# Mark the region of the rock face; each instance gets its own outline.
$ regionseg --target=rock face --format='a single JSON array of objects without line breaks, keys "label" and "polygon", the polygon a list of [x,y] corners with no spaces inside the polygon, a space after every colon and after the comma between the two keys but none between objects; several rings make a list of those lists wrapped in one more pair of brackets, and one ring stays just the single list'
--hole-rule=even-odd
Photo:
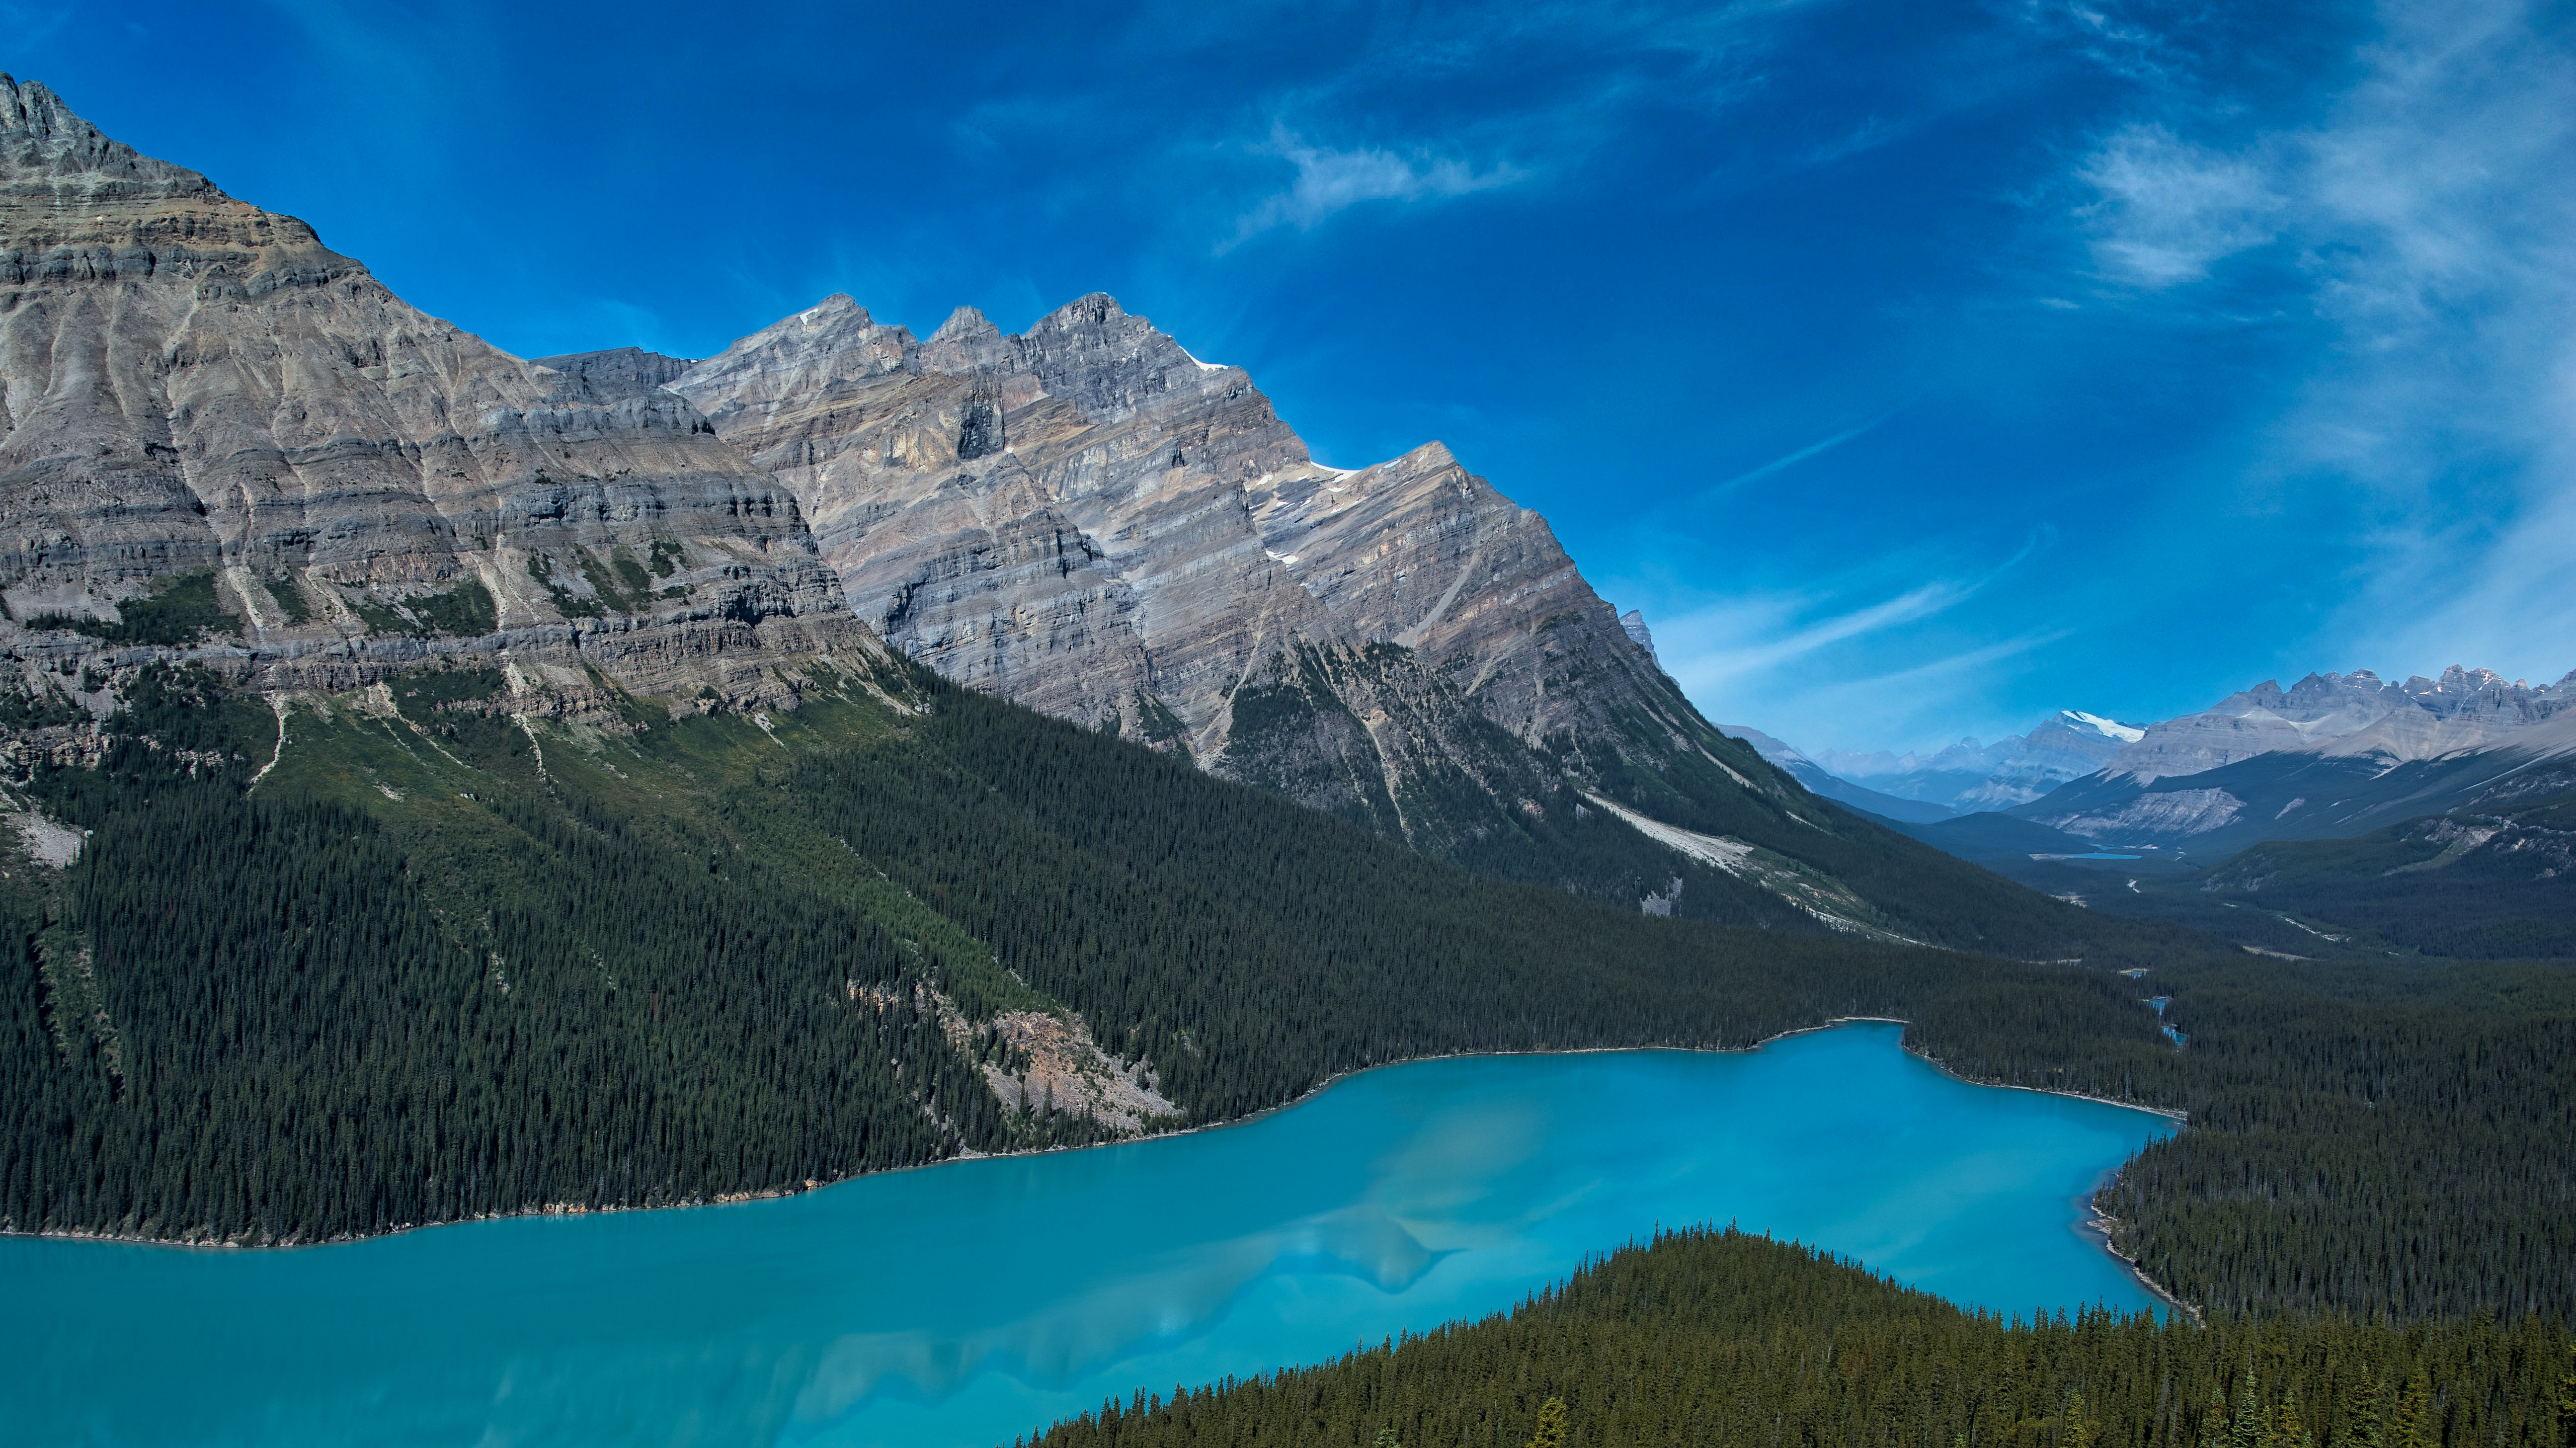
[{"label": "rock face", "polygon": [[[1097,293],[1063,307],[1016,337],[963,308],[926,339],[877,323],[848,296],[832,296],[696,365],[669,383],[750,460],[796,493],[856,615],[905,652],[972,686],[1166,748],[1397,834],[1438,834],[1606,751],[1643,760],[1706,748],[1707,727],[1656,666],[1649,647],[1587,585],[1539,516],[1510,502],[1435,443],[1366,470],[1319,466],[1243,370],[1204,362]],[[603,367],[616,353],[553,360],[564,369]],[[1480,805],[1449,787],[1463,768]]]},{"label": "rock face", "polygon": [[642,383],[659,380],[645,356],[568,373],[526,363],[406,304],[302,223],[232,199],[199,174],[141,156],[77,118],[46,88],[0,77],[0,595],[13,619],[111,620],[158,582],[208,569],[246,647],[244,667],[351,677],[457,634],[547,657],[576,680],[584,663],[638,677],[697,661],[708,682],[755,688],[758,674],[714,662],[768,630],[852,641],[838,589],[789,491],[730,449],[682,398]]},{"label": "rock face", "polygon": [[[1241,370],[1204,363],[1104,295],[1081,298],[1013,337],[966,309],[923,340],[835,296],[697,363],[629,348],[524,362],[408,305],[306,228],[101,136],[43,88],[0,79],[0,717],[0,761],[90,758],[102,718],[144,665],[186,661],[275,700],[302,688],[353,694],[442,658],[495,666],[512,687],[505,708],[629,727],[639,700],[672,710],[792,707],[804,680],[875,688],[900,651],[963,683],[1175,752],[1488,873],[1733,920],[1908,933],[2056,930],[2008,898],[1970,920],[1951,897],[1989,887],[1914,844],[1832,811],[1699,716],[1531,514],[1433,444],[1357,472],[1319,466]],[[1617,824],[1587,796],[1741,852],[1742,870],[1710,868]],[[1877,881],[1869,901],[1835,883],[1846,873]]]},{"label": "rock face", "polygon": [[1641,611],[1632,609],[1618,617],[1621,627],[1636,644],[1661,666],[1653,644],[1651,632]]},{"label": "rock face", "polygon": [[2436,680],[2417,676],[2389,685],[2369,671],[2308,676],[2286,691],[2271,680],[2232,695],[2211,709],[2158,724],[2095,772],[2010,813],[2093,840],[2189,848],[2202,855],[2267,839],[2349,837],[2411,817],[2564,789],[2571,783],[2566,762],[2576,742],[2576,674],[2539,688],[2453,665]]},{"label": "rock face", "polygon": [[2371,670],[2307,675],[2286,691],[2270,680],[2232,695],[2207,710],[2159,723],[2104,765],[2104,772],[2144,782],[2197,773],[2278,751],[2312,751],[2334,755],[2381,755],[2393,761],[2417,760],[2502,741],[2519,729],[2551,718],[2576,700],[2576,672],[2552,686],[2535,688],[2488,671],[2452,665],[2436,680],[2414,675],[2401,684],[2386,684]]}]

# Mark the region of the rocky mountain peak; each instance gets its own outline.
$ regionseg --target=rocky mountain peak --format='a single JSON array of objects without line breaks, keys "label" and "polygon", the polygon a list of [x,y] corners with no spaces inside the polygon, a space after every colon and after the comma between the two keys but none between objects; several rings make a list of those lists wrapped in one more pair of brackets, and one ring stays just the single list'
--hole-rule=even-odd
[{"label": "rocky mountain peak", "polygon": [[[1655,649],[1650,629],[1640,610],[1632,609],[1619,617],[1619,622],[1624,632],[1660,666],[1660,661]],[[1738,737],[1750,738],[1750,733],[1725,725],[1725,731]],[[1758,749],[1762,747],[1760,740],[1754,740]]]},{"label": "rocky mountain peak", "polygon": [[2079,733],[2118,741],[2123,744],[2136,742],[2144,734],[2144,727],[2125,724],[2119,721],[2077,710],[2062,710],[2054,722],[2063,727]]},{"label": "rocky mountain peak", "polygon": [[965,375],[1012,372],[1018,368],[1019,355],[1013,344],[985,314],[971,306],[959,306],[922,345],[909,364],[917,370]]},{"label": "rocky mountain peak", "polygon": [[2208,770],[2267,753],[2298,750],[2411,759],[2479,745],[2551,716],[2564,701],[2547,689],[2536,690],[2487,669],[2451,665],[2436,680],[2417,675],[2393,686],[2368,669],[2308,674],[2286,692],[2271,680],[2229,696],[2209,709],[2163,721],[2105,767],[2107,773],[2126,775],[2141,783]]},{"label": "rocky mountain peak", "polygon": [[903,370],[917,344],[908,329],[877,325],[866,310],[845,294],[832,294],[815,305],[737,341],[715,357],[700,362],[667,384],[673,392],[699,399],[724,398],[723,405],[737,411],[765,412],[794,401],[829,396]]},{"label": "rocky mountain peak", "polygon": [[977,308],[970,306],[958,306],[928,340],[928,345],[945,342],[968,343],[1000,338],[1000,329]]},{"label": "rocky mountain peak", "polygon": [[1530,759],[1493,751],[1552,739],[1642,760],[1685,748],[1715,776],[1708,751],[1726,749],[1571,565],[1542,519],[1504,498],[1436,441],[1364,470],[1322,468],[1241,369],[1203,364],[1152,323],[1096,292],[1055,309],[1014,337],[963,307],[924,343],[889,329],[833,334],[834,359],[818,360],[815,330],[781,324],[746,338],[672,383],[745,455],[797,492],[854,610],[900,648],[956,679],[1062,716],[1122,732],[1400,834],[1440,826],[1396,803],[1462,766],[1520,779]]},{"label": "rocky mountain peak", "polygon": [[561,373],[566,385],[585,400],[600,401],[647,396],[662,389],[696,365],[695,360],[678,358],[630,346],[606,351],[533,359],[532,365]]},{"label": "rocky mountain peak", "polygon": [[2419,675],[2410,677],[2399,687],[2408,697],[2419,698],[2432,695],[2466,696],[2501,687],[2522,687],[2518,685],[2507,685],[2500,674],[2485,668],[2467,669],[2457,663],[2445,668],[2438,679],[2426,679]]},{"label": "rocky mountain peak", "polygon": [[53,91],[38,82],[20,83],[0,72],[0,182],[14,189],[43,185],[64,205],[79,205],[98,198],[221,194],[203,175],[148,157],[109,137],[71,111]]},{"label": "rocky mountain peak", "polygon": [[767,672],[748,656],[755,631],[807,624],[856,636],[792,496],[743,461],[686,402],[659,387],[687,363],[634,349],[531,365],[401,301],[357,263],[323,249],[304,224],[227,197],[191,172],[140,157],[75,118],[43,87],[8,82],[0,109],[0,423],[0,595],[7,603],[10,656],[46,668],[97,647],[96,623],[122,618],[138,597],[188,579],[208,583],[228,639],[200,655],[222,671],[286,688],[321,679],[346,688],[440,652],[509,651],[538,677],[552,666],[586,690],[594,668],[620,678],[759,697]]},{"label": "rocky mountain peak", "polygon": [[326,250],[306,223],[232,200],[200,174],[140,154],[81,119],[43,85],[0,76],[0,282],[17,284],[76,275],[105,281],[127,276],[184,278],[214,287],[216,295],[244,296],[287,282],[320,281],[365,272],[356,262]]},{"label": "rocky mountain peak", "polygon": [[[1806,919],[1881,934],[1858,895],[1820,914],[1812,889],[1841,866],[1799,864],[1730,885],[1742,858],[1604,866],[1591,842],[1654,853],[1602,812],[1723,830],[1794,862],[1842,837],[1870,856],[1890,847],[1822,808],[1745,745],[1712,729],[1582,577],[1548,528],[1434,442],[1357,473],[1319,466],[1242,369],[1207,365],[1104,293],[1077,298],[1013,337],[963,309],[926,342],[836,294],[694,364],[632,347],[525,362],[410,306],[290,219],[259,211],[72,124],[47,92],[10,82],[0,238],[0,649],[30,688],[169,657],[196,661],[257,692],[359,689],[438,660],[501,669],[528,710],[595,712],[619,689],[685,709],[793,707],[807,663],[885,661],[888,644],[956,680],[1169,751],[1453,858],[1589,881],[1594,894],[1701,870],[1693,902],[1731,890],[1730,919]],[[179,642],[106,643],[183,586],[191,622]]]}]

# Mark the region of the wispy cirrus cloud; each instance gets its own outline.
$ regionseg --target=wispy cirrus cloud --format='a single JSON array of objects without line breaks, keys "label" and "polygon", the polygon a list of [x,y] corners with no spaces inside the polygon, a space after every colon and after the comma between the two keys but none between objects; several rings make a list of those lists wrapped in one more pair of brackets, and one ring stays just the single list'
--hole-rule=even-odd
[{"label": "wispy cirrus cloud", "polygon": [[2104,273],[2146,288],[2162,288],[2205,278],[2214,262],[2274,240],[2284,200],[2273,189],[2272,168],[2262,159],[2222,152],[2184,142],[2158,122],[2129,125],[2113,135],[2080,166],[2078,176],[2096,195],[2078,210],[2093,232],[2093,252]]},{"label": "wispy cirrus cloud", "polygon": [[1695,501],[1705,504],[1738,488],[1774,475],[1838,448],[1869,433],[1896,415],[1902,408],[1890,408],[1855,426],[1833,434],[1726,479],[1702,492]]},{"label": "wispy cirrus cloud", "polygon": [[2071,209],[2102,278],[2126,289],[2134,306],[2193,305],[2197,286],[2224,283],[2238,261],[2260,258],[2289,284],[2282,315],[2320,327],[2325,344],[2230,491],[2232,501],[2317,515],[2317,585],[2333,592],[2314,639],[2282,642],[2409,669],[2460,661],[2550,677],[2576,663],[2576,574],[2565,543],[2576,520],[2576,187],[2576,64],[2563,23],[2519,0],[2394,0],[2379,7],[2376,30],[2353,54],[2352,80],[2295,124],[2246,128],[2241,97],[2180,82],[2152,91],[2156,109],[2109,132],[2072,171],[2081,196]]},{"label": "wispy cirrus cloud", "polygon": [[1663,666],[1711,717],[1755,725],[1803,747],[1953,739],[1961,729],[2028,728],[2014,711],[1996,705],[1993,670],[2069,636],[2069,628],[2055,622],[1997,639],[1964,608],[2059,542],[2057,529],[2035,527],[2008,556],[1975,556],[1993,545],[1951,535],[1791,583],[1735,588],[1716,596],[1645,578],[1613,580],[1613,595],[1642,598]]},{"label": "wispy cirrus cloud", "polygon": [[1509,186],[1527,179],[1531,172],[1505,161],[1478,168],[1468,161],[1417,147],[1408,152],[1369,147],[1345,150],[1311,144],[1282,124],[1275,124],[1268,141],[1255,150],[1288,162],[1295,172],[1287,187],[1265,196],[1241,216],[1227,248],[1283,225],[1307,231],[1351,207],[1378,202],[1404,203],[1453,198]]},{"label": "wispy cirrus cloud", "polygon": [[1959,603],[1973,591],[1974,584],[1937,579],[1875,601],[1856,605],[1796,593],[1733,599],[1656,622],[1659,645],[1675,678],[1696,696],[1722,697],[1733,685],[1805,659],[1832,646],[1924,620]]}]

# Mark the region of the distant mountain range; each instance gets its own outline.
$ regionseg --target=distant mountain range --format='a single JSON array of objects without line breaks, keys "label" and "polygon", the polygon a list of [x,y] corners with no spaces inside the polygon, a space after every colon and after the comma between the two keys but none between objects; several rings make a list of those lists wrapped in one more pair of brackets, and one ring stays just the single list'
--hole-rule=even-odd
[{"label": "distant mountain range", "polygon": [[2576,674],[2539,688],[2453,665],[2437,680],[2417,676],[2392,686],[2368,671],[2307,676],[2286,692],[2270,681],[2230,696],[2209,710],[2159,723],[2099,771],[2008,813],[2091,842],[2159,845],[2211,860],[2259,841],[2347,837],[2475,803],[2530,798],[2576,786]]},{"label": "distant mountain range", "polygon": [[[1814,758],[1756,729],[1726,726],[1812,790],[1877,816],[1894,829],[2042,891],[2107,913],[2188,926],[2268,957],[2369,960],[2412,954],[2489,958],[2564,954],[2576,940],[2568,823],[2576,814],[2576,673],[2545,687],[2459,666],[2391,685],[2369,671],[2308,675],[2286,690],[2269,680],[2190,714],[2140,728],[2069,710],[2025,737],[1982,746],[1972,739],[1932,756],[1819,752]],[[1967,801],[2008,798],[2051,770],[2068,771],[2082,750],[2106,751],[2099,766],[2008,807],[1952,812]],[[1898,790],[1941,794],[1939,801],[1899,797]]]},{"label": "distant mountain range", "polygon": [[2025,735],[2005,738],[1986,745],[1971,737],[1931,755],[1820,751],[1815,761],[1831,773],[1887,795],[1942,806],[1952,813],[2002,809],[2036,800],[2061,783],[2093,773],[2140,740],[2144,728],[2076,710],[2064,710]]},{"label": "distant mountain range", "polygon": [[2472,804],[2532,799],[2576,785],[2576,673],[2540,688],[2486,670],[2452,666],[2438,678],[2416,676],[2392,685],[2368,670],[2308,675],[2286,690],[2272,680],[2232,694],[2207,709],[2142,727],[2067,710],[2026,735],[1983,746],[1971,738],[1931,756],[1824,751],[1811,756],[1756,730],[1727,726],[1813,790],[1880,815],[1918,837],[1973,860],[2125,848],[2180,852],[2210,862],[2259,841],[2350,837]]}]

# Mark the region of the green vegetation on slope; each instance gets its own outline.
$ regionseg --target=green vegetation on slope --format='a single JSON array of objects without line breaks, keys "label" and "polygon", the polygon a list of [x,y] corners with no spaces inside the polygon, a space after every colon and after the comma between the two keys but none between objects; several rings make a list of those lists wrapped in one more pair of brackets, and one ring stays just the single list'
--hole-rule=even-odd
[{"label": "green vegetation on slope", "polygon": [[[2299,1307],[2404,1319],[2492,1310],[2576,1319],[2576,1051],[2576,963],[2362,966],[2198,954],[2150,969],[2115,1003],[2064,991],[2025,994],[2001,982],[1963,983],[1924,1002],[1907,1042],[1968,1078],[2143,1101],[2186,1110],[2192,1128],[2145,1148],[2096,1200],[2117,1222],[2114,1244],[2185,1301],[2225,1311]],[[2145,997],[2166,997],[2165,1017],[2189,1042],[2143,1044],[2119,1029],[2126,1011]]]},{"label": "green vegetation on slope", "polygon": [[2219,939],[2273,953],[2332,960],[2382,960],[2420,956],[2457,959],[2502,959],[2576,956],[2576,795],[2558,793],[2531,800],[2419,818],[2351,838],[2265,841],[2204,869],[2164,861],[2078,862],[1997,859],[1992,867],[2039,890],[2076,895],[2101,912],[2195,929]]},{"label": "green vegetation on slope", "polygon": [[2422,818],[2353,839],[2260,844],[2175,888],[2196,888],[2221,902],[2239,902],[2333,924],[2404,951],[2444,957],[2493,958],[2576,955],[2576,795],[2562,794],[2488,811]]},{"label": "green vegetation on slope", "polygon": [[[1830,927],[1787,897],[1819,885],[1841,915],[1883,936],[2036,960],[2152,958],[2181,946],[2174,930],[2094,915],[2021,887],[1814,796],[1747,746],[1706,724],[1666,679],[1644,683],[1638,697],[1669,701],[1665,714],[1637,704],[1616,721],[1616,743],[1555,737],[1535,747],[1482,715],[1447,669],[1431,667],[1410,649],[1384,642],[1357,647],[1303,647],[1274,656],[1275,681],[1236,692],[1222,768],[1232,776],[1311,804],[1434,858],[1495,878],[1559,889],[1632,908],[1653,894],[1682,918],[1816,934]],[[1589,807],[1572,780],[1597,778],[1603,796],[1659,822],[1757,847],[1761,868],[1735,872],[1689,859]],[[1437,747],[1391,760],[1380,754],[1379,733],[1390,739],[1435,741]],[[1349,698],[1388,714],[1384,731],[1362,726]],[[1550,682],[1577,688],[1578,672]]]},{"label": "green vegetation on slope", "polygon": [[2213,1317],[2205,1327],[2101,1311],[2025,1322],[1972,1313],[1797,1247],[1727,1231],[1685,1231],[1620,1251],[1511,1312],[1350,1354],[1330,1364],[1105,1406],[1038,1435],[1042,1448],[1387,1448],[1519,1448],[1525,1444],[1767,1448],[1877,1445],[1881,1448],[2561,1448],[2576,1438],[2576,1344],[2563,1325],[2489,1319],[2406,1329],[2331,1319]]},{"label": "green vegetation on slope", "polygon": [[2184,1299],[2223,1311],[2299,1307],[2408,1318],[2491,1310],[2576,1321],[2576,965],[2339,966],[2222,958],[2179,962],[2148,977],[2189,1046],[2175,1054],[2193,1127],[2141,1153],[2100,1203],[2121,1221],[2114,1243]]},{"label": "green vegetation on slope", "polygon": [[93,832],[79,862],[60,875],[20,869],[9,883],[11,1034],[0,1036],[0,1213],[12,1227],[297,1240],[547,1204],[625,1207],[789,1187],[858,1170],[1099,1134],[1089,1118],[1005,1113],[978,1068],[1014,1064],[990,1022],[1003,1009],[1078,1009],[1107,1049],[1145,1062],[1193,1120],[1230,1116],[1290,1100],[1339,1071],[1421,1053],[1658,1043],[1738,1046],[1840,1014],[1910,1014],[1967,985],[2071,1002],[2055,1014],[2153,1050],[2153,1021],[2110,976],[1809,936],[1786,937],[1665,921],[1466,875],[1256,790],[891,665],[874,683],[917,707],[905,714],[825,670],[796,711],[682,717],[629,700],[590,724],[513,713],[499,672],[433,668],[369,694],[292,701],[285,720],[196,672],[153,668],[123,681],[128,708],[98,769],[40,767],[26,792],[54,818]]},{"label": "green vegetation on slope", "polygon": [[[367,694],[293,700],[285,719],[192,673],[149,669],[121,681],[127,712],[99,769],[41,767],[23,792],[56,819],[96,832],[68,871],[16,867],[0,885],[0,1215],[8,1226],[277,1241],[558,1203],[624,1207],[785,1188],[875,1167],[1104,1134],[1089,1115],[1005,1110],[981,1073],[1023,1069],[1000,1013],[1069,1010],[1196,1122],[1287,1102],[1341,1070],[1442,1052],[1662,1045],[1735,1047],[1844,1015],[1906,1018],[1908,1044],[1965,1077],[2189,1109],[2195,1128],[2146,1151],[2105,1196],[2123,1247],[2188,1299],[2213,1307],[2314,1306],[2404,1318],[2487,1309],[2576,1314],[2568,1059],[2576,1059],[2576,977],[2558,966],[2338,970],[2168,951],[2142,982],[2109,971],[1663,919],[1463,873],[1267,793],[889,664],[866,680],[817,667],[796,710],[682,716],[633,699],[576,720],[521,713],[498,671],[432,668]],[[2163,994],[2189,1048],[2165,1040],[2147,995]]]},{"label": "green vegetation on slope", "polygon": [[203,568],[162,576],[145,595],[126,600],[118,606],[119,620],[111,622],[82,615],[44,614],[29,617],[24,626],[35,630],[58,629],[87,634],[112,644],[186,646],[211,633],[238,633],[238,624],[220,606],[213,570]]}]

